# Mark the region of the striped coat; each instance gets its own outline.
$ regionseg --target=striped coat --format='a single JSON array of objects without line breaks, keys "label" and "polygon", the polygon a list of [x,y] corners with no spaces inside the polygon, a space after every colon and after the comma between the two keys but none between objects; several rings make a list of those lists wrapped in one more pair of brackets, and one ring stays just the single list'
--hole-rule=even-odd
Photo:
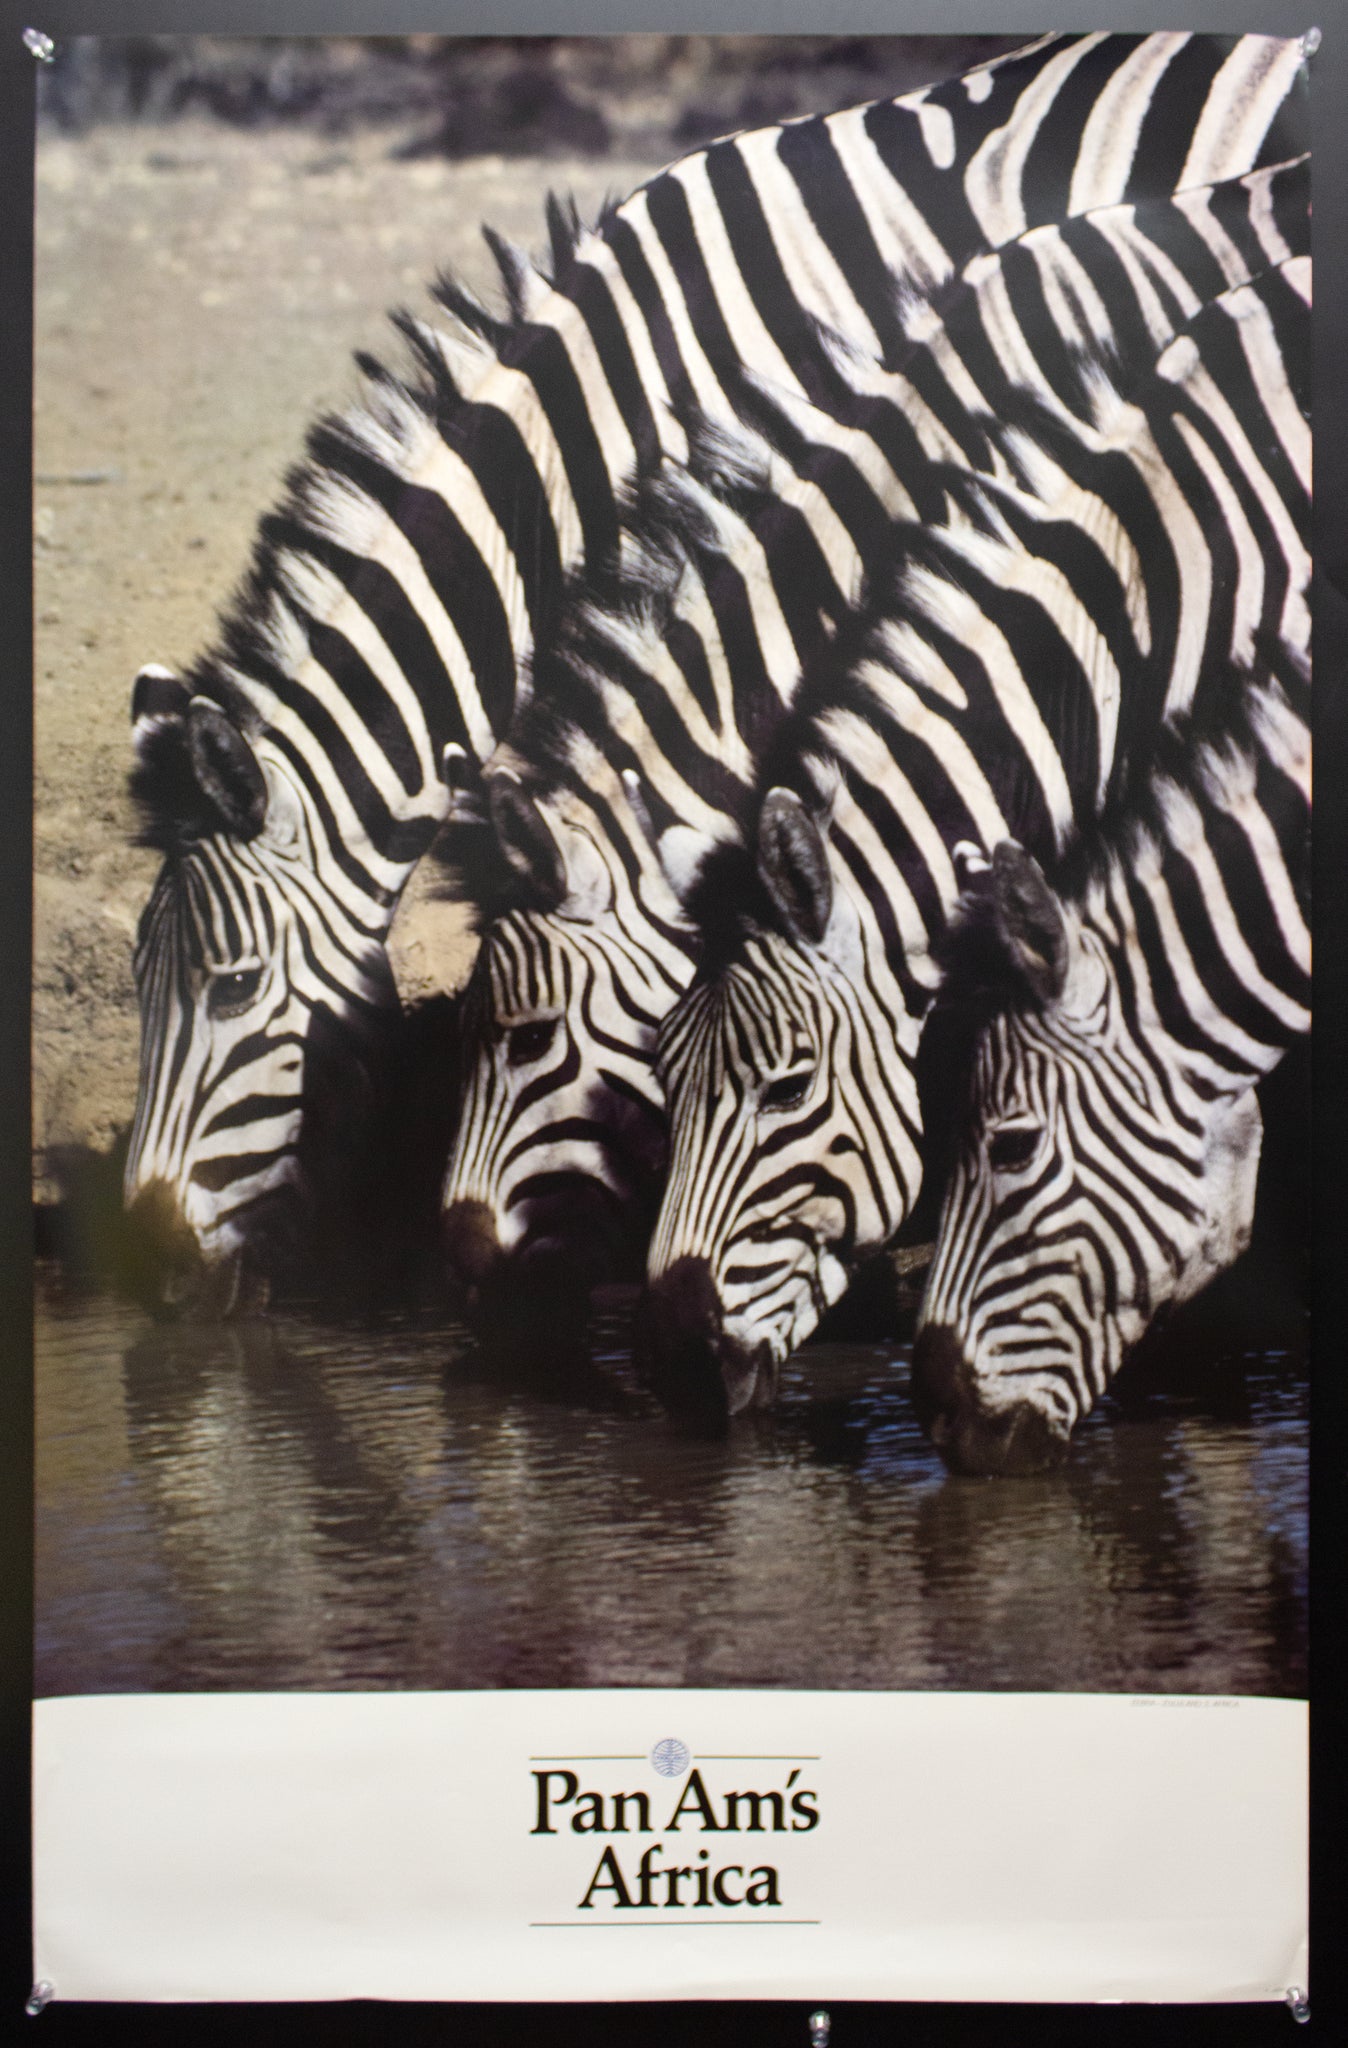
[{"label": "striped coat", "polygon": [[395,1012],[383,941],[398,893],[461,785],[495,751],[521,707],[534,649],[550,639],[576,573],[601,586],[617,540],[619,495],[632,478],[687,455],[690,417],[735,418],[745,370],[807,397],[822,418],[852,427],[867,401],[840,367],[825,331],[845,333],[868,359],[902,354],[908,343],[901,307],[950,289],[980,252],[1103,196],[1116,203],[1286,155],[1280,127],[1297,68],[1296,47],[1271,38],[1051,38],[968,80],[907,99],[719,143],[661,174],[586,234],[554,208],[551,276],[500,248],[510,316],[498,320],[447,283],[450,331],[406,327],[420,366],[408,381],[369,368],[366,403],[320,430],[279,514],[264,524],[252,573],[212,648],[183,678],[147,671],[132,702],[148,835],[168,856],[140,929],[142,1068],[125,1188],[156,1265],[154,1292],[168,1307],[224,1307],[263,1295],[281,1248],[299,1240],[317,1189],[334,1186],[359,1134],[331,1109],[359,1074],[372,1104],[380,1027]]},{"label": "striped coat", "polygon": [[[652,1246],[644,1341],[649,1372],[673,1402],[718,1412],[770,1397],[782,1356],[805,1337],[859,1260],[885,1243],[911,1208],[922,1173],[921,1123],[914,1068],[921,1021],[942,978],[942,952],[966,874],[1008,838],[1051,856],[1124,799],[1167,723],[1191,713],[1211,678],[1248,667],[1261,634],[1297,655],[1309,644],[1308,261],[1296,254],[1207,303],[1158,356],[1154,374],[1124,392],[1093,375],[1074,435],[1060,419],[1017,445],[1020,486],[978,485],[981,516],[927,535],[908,555],[886,609],[848,670],[827,672],[801,697],[798,719],[764,767],[755,872],[737,881],[710,864],[699,904],[710,947],[697,982],[661,1028],[660,1056],[674,1132],[668,1188]],[[1279,234],[1305,237],[1305,202],[1287,173]],[[1027,482],[1059,485],[1037,509]]]},{"label": "striped coat", "polygon": [[[1019,199],[1005,185],[994,214],[984,182],[993,153],[982,144],[962,174],[965,212],[1009,239],[945,270],[926,297],[910,288],[870,321],[871,348],[834,344],[830,363],[855,394],[849,413],[868,442],[845,444],[818,410],[776,386],[755,409],[780,451],[823,490],[835,516],[829,578],[811,572],[797,535],[755,545],[734,625],[720,606],[710,658],[701,628],[684,617],[668,632],[650,622],[617,653],[618,683],[599,653],[585,706],[552,678],[558,709],[541,738],[525,724],[512,739],[544,804],[596,843],[615,833],[621,851],[599,910],[581,891],[562,915],[554,883],[536,874],[508,916],[488,931],[467,1038],[465,1106],[445,1190],[451,1258],[475,1296],[488,1284],[513,1313],[526,1276],[550,1275],[541,1342],[554,1344],[561,1295],[576,1314],[589,1281],[634,1269],[659,1179],[661,1094],[652,1070],[656,1026],[692,970],[696,938],[681,963],[669,947],[670,907],[649,926],[650,880],[637,901],[624,878],[640,869],[633,814],[587,804],[594,760],[635,781],[683,883],[697,857],[753,828],[745,784],[805,666],[824,657],[815,592],[826,584],[830,633],[836,592],[880,576],[902,538],[875,527],[878,508],[938,526],[947,516],[944,469],[1010,474],[984,422],[1014,414],[1029,390],[1072,415],[1082,349],[1109,347],[1129,361],[1149,362],[1199,306],[1277,256],[1261,224],[1267,185],[1248,190],[1236,179],[1149,199],[1155,177],[1189,176],[1197,163],[1244,167],[1252,139],[1244,95],[1226,105],[1226,128],[1210,113],[1196,117],[1203,140],[1178,163],[1149,160],[1127,201],[1117,199],[1123,156],[1101,151],[1103,114],[1125,91],[1146,97],[1169,72],[1158,47],[1107,38],[1075,56],[1073,112],[1055,133],[1048,94],[1025,92],[1001,136],[998,175],[1026,180]],[[709,731],[698,694],[706,673],[729,654],[736,670],[727,710]],[[1056,195],[1065,219],[1043,220],[1050,189],[1037,175],[1059,146],[1075,167]],[[1284,112],[1262,137],[1264,156],[1295,145],[1297,121]],[[1206,605],[1177,547],[1168,555],[1188,586],[1176,599],[1193,619]],[[568,719],[583,728],[578,767],[568,765]],[[854,573],[839,572],[839,540],[857,556]],[[1071,516],[1061,514],[1062,548],[1072,548]],[[1085,105],[1092,89],[1104,95],[1094,122]],[[1280,92],[1292,88],[1295,65],[1282,71]]]},{"label": "striped coat", "polygon": [[1255,1088],[1310,1022],[1308,695],[1305,676],[1283,661],[1281,673],[1227,686],[1235,705],[1175,736],[1123,827],[1082,848],[1049,880],[1020,847],[999,846],[985,884],[990,913],[982,976],[989,1017],[974,1046],[969,1121],[948,1186],[913,1359],[918,1410],[949,1463],[966,1472],[1018,1472],[1054,1462],[1156,1313],[1195,1294],[1246,1248],[1254,1207],[1262,1122]]}]

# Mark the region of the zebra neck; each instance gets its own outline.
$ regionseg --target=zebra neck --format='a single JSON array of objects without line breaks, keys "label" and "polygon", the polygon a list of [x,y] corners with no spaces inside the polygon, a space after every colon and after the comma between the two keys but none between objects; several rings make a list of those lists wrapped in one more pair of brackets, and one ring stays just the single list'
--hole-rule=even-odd
[{"label": "zebra neck", "polygon": [[[540,807],[559,859],[564,893],[555,907],[560,917],[576,925],[604,926],[623,948],[630,966],[641,960],[673,990],[685,985],[697,938],[665,873],[650,835],[649,818],[634,812],[631,792],[599,750],[587,750],[588,788],[558,787]],[[502,757],[509,762],[512,752],[507,746]]]},{"label": "zebra neck", "polygon": [[1125,848],[1114,850],[1098,886],[1088,889],[1081,924],[1097,933],[1132,1025],[1200,1095],[1236,1095],[1265,1076],[1310,1023],[1310,938],[1303,908],[1309,808],[1307,728],[1281,704],[1268,698],[1255,708],[1259,739],[1248,748],[1203,748],[1194,775],[1184,783],[1158,776],[1151,789],[1156,811]]},{"label": "zebra neck", "polygon": [[[569,601],[567,582],[613,547],[617,490],[635,473],[639,454],[607,389],[584,308],[531,272],[527,301],[509,324],[484,320],[482,333],[408,325],[424,374],[420,385],[405,384],[369,364],[360,403],[313,431],[307,464],[293,476],[279,510],[264,523],[250,576],[193,679],[196,690],[220,702],[253,743],[270,749],[311,801],[319,837],[374,895],[393,896],[449,809],[442,764],[448,748],[481,765],[494,754],[527,700],[533,650]],[[559,402],[558,387],[580,393],[570,409]]]}]

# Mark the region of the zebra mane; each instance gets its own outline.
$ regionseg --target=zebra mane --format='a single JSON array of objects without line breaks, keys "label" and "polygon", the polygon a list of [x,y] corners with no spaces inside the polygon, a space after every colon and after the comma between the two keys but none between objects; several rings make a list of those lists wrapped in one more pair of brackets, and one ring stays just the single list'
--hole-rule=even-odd
[{"label": "zebra mane", "polygon": [[[1249,781],[1250,764],[1265,753],[1270,713],[1281,707],[1309,720],[1310,680],[1306,658],[1264,634],[1248,664],[1214,663],[1204,672],[1192,708],[1163,725],[1148,755],[1132,765],[1089,830],[1076,834],[1057,857],[1040,862],[1050,890],[1067,909],[1082,912],[1116,868],[1132,869],[1172,838],[1177,818],[1196,793]],[[971,878],[937,956],[946,976],[939,1000],[943,1008],[975,1007],[989,1014],[1023,1000],[1023,983],[1008,969],[1005,952],[995,934],[992,895],[981,873]]]},{"label": "zebra mane", "polygon": [[[595,750],[615,759],[614,766],[640,769],[638,757],[614,731],[609,693],[644,664],[671,626],[687,576],[707,574],[725,551],[720,522],[728,512],[743,516],[770,498],[766,453],[749,434],[739,435],[700,414],[684,421],[689,451],[686,463],[669,462],[627,485],[618,500],[618,537],[606,556],[575,572],[568,584],[555,637],[531,656],[529,698],[511,725],[508,750],[532,799],[567,790],[605,810],[591,773]],[[482,922],[531,901],[491,829],[482,830],[488,806],[478,802],[466,828],[452,814],[425,856],[433,893],[472,897]],[[615,819],[605,818],[615,845],[622,841]],[[654,791],[647,796],[652,812],[662,812]],[[657,814],[660,830],[674,820]]]},{"label": "zebra mane", "polygon": [[[354,356],[361,387],[350,405],[318,418],[307,431],[303,459],[286,474],[278,504],[259,521],[248,565],[218,618],[212,640],[183,673],[189,695],[213,701],[247,738],[265,725],[252,688],[287,678],[308,658],[311,630],[324,624],[347,594],[344,573],[351,557],[378,559],[395,517],[382,500],[414,477],[438,444],[462,450],[473,436],[473,393],[494,366],[506,360],[528,322],[532,304],[556,281],[486,229],[507,302],[505,315],[496,314],[451,274],[439,274],[430,295],[450,317],[448,325],[431,323],[399,308],[388,316],[405,346],[407,363],[398,371],[363,350]],[[140,843],[172,848],[212,827],[181,750],[167,732],[144,740],[128,788],[141,818]],[[547,216],[556,276],[569,272],[584,232],[575,205],[548,197]]]},{"label": "zebra mane", "polygon": [[608,558],[576,574],[553,642],[534,656],[531,696],[511,730],[511,748],[526,758],[538,787],[569,781],[577,738],[585,737],[600,743],[609,735],[603,685],[641,662],[670,629],[688,576],[706,576],[725,552],[719,521],[727,512],[742,517],[771,498],[766,453],[752,441],[700,416],[686,423],[689,452],[685,463],[668,462],[626,488],[619,500],[619,538]]},{"label": "zebra mane", "polygon": [[1202,678],[1192,709],[1164,725],[1148,758],[1135,763],[1089,832],[1079,835],[1047,869],[1047,878],[1063,901],[1079,907],[1115,863],[1133,864],[1145,846],[1164,843],[1171,834],[1176,798],[1200,786],[1209,790],[1239,774],[1239,764],[1265,753],[1269,710],[1279,704],[1308,722],[1310,709],[1310,671],[1306,658],[1268,634],[1262,634],[1247,665],[1212,664]]},{"label": "zebra mane", "polygon": [[[775,786],[789,787],[816,814],[827,815],[837,784],[855,774],[835,734],[840,715],[873,724],[878,709],[866,668],[906,673],[906,650],[942,628],[946,595],[972,595],[976,537],[1018,547],[1003,486],[1036,500],[1045,517],[1062,517],[1050,495],[1064,481],[1072,493],[1083,464],[1082,426],[1090,437],[1113,424],[1125,406],[1153,432],[1156,416],[1173,416],[1176,385],[1157,368],[1162,354],[1136,367],[1120,358],[1112,338],[1096,339],[1065,351],[1052,403],[1026,389],[1000,408],[998,418],[970,414],[963,429],[977,460],[930,464],[926,484],[945,502],[942,517],[895,523],[888,555],[834,640],[808,663],[791,708],[772,736],[759,765],[758,802]],[[1122,703],[1114,795],[1101,824],[1111,830],[1127,811],[1139,819],[1156,809],[1147,772],[1165,763],[1181,773],[1185,749],[1200,744],[1210,706],[1217,731],[1231,728],[1229,676],[1199,676],[1191,718],[1177,722],[1158,747],[1151,741],[1165,680],[1141,664]],[[710,853],[683,904],[703,936],[703,956],[713,970],[741,946],[748,930],[779,927],[780,920],[757,876],[754,855],[741,847],[723,846]],[[1038,801],[1027,765],[1016,761],[1004,800],[1010,829],[1018,832]],[[754,416],[760,435],[771,444],[782,433],[766,400]],[[1207,301],[1180,332],[1188,335],[1210,316],[1216,301]]]}]

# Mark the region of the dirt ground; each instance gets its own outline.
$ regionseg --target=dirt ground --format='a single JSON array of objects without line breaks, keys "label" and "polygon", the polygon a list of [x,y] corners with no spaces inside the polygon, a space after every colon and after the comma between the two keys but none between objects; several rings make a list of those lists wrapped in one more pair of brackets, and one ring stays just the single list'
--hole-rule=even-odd
[{"label": "dirt ground", "polygon": [[[424,281],[445,263],[485,288],[492,270],[478,231],[484,219],[529,248],[540,243],[545,190],[571,190],[585,212],[659,167],[642,160],[390,160],[387,135],[375,130],[332,144],[309,132],[243,133],[198,120],[163,126],[102,127],[82,139],[44,136],[38,155],[35,440],[35,757],[34,1145],[40,1185],[52,1147],[108,1147],[135,1101],[137,1024],[129,953],[158,857],[129,844],[134,822],[125,794],[130,682],[145,660],[187,661],[209,636],[213,615],[243,569],[256,520],[299,451],[308,420],[354,391],[353,348],[397,354],[382,309],[423,300]],[[393,952],[401,986],[411,996],[462,977],[471,957],[454,906],[418,904],[415,887],[400,911]]]},{"label": "dirt ground", "polygon": [[[129,955],[157,857],[130,844],[128,707],[132,677],[146,660],[184,663],[209,639],[214,612],[244,570],[254,528],[315,416],[354,392],[353,348],[396,358],[401,346],[383,314],[399,302],[425,310],[424,281],[447,265],[481,289],[495,286],[479,227],[485,221],[529,250],[542,246],[545,192],[571,192],[586,218],[711,131],[900,90],[961,69],[1012,39],[860,39],[808,46],[803,39],[622,37],[531,46],[516,68],[509,41],[456,44],[236,44],[187,39],[77,45],[69,71],[52,77],[37,158],[34,1145],[39,1192],[53,1196],[52,1166],[61,1153],[104,1153],[131,1118],[136,1090],[137,1023]],[[472,955],[457,908],[423,900],[414,879],[394,927],[393,959],[403,993],[413,997],[461,979]],[[400,124],[368,118],[394,71],[411,95]],[[443,153],[479,145],[484,123],[498,123],[511,155]],[[300,123],[269,125],[281,102],[310,95],[317,110]],[[585,123],[601,108],[597,155],[566,150]],[[263,126],[236,125],[250,107]]]}]

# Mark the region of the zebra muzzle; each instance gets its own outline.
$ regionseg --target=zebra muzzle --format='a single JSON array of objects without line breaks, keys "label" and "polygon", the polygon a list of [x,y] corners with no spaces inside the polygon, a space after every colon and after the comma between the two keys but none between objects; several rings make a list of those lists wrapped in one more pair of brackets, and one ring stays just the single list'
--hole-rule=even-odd
[{"label": "zebra muzzle", "polygon": [[247,1285],[240,1249],[236,1245],[220,1256],[208,1258],[167,1184],[155,1181],[140,1191],[127,1208],[123,1264],[124,1277],[132,1295],[161,1319],[196,1321],[221,1319],[265,1306],[265,1287],[258,1275]]},{"label": "zebra muzzle", "polygon": [[1028,1399],[991,1399],[951,1328],[935,1323],[920,1330],[913,1352],[911,1384],[915,1410],[925,1431],[951,1470],[967,1475],[1019,1475],[1043,1471],[1060,1462],[1069,1440],[1052,1417]]},{"label": "zebra muzzle", "polygon": [[441,1221],[442,1245],[451,1276],[470,1296],[488,1282],[504,1256],[492,1211],[486,1204],[475,1200],[461,1200],[452,1203],[443,1211]]},{"label": "zebra muzzle", "polygon": [[568,1255],[567,1243],[536,1239],[507,1251],[500,1242],[492,1209],[478,1200],[463,1199],[450,1204],[442,1213],[442,1242],[451,1280],[460,1293],[464,1315],[482,1351],[495,1367],[554,1385],[585,1376],[590,1278],[584,1261]]},{"label": "zebra muzzle", "polygon": [[768,1341],[747,1339],[727,1330],[709,1262],[686,1255],[649,1283],[638,1307],[634,1333],[636,1363],[644,1379],[679,1423],[704,1434],[720,1434],[731,1417],[752,1407],[769,1405],[775,1395],[776,1373]]}]

